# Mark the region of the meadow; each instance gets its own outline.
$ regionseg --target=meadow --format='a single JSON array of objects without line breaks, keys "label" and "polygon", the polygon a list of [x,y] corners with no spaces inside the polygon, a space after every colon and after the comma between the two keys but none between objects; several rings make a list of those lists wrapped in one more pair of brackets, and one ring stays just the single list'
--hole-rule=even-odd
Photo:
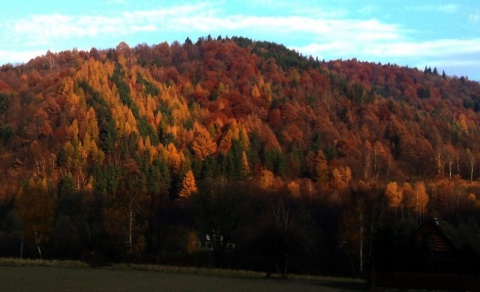
[{"label": "meadow", "polygon": [[337,291],[362,290],[367,287],[364,281],[338,278],[307,276],[291,276],[288,280],[275,277],[267,280],[262,273],[239,271],[174,267],[146,265],[135,265],[121,264],[98,268],[91,268],[82,262],[0,259],[0,291],[139,291],[152,291],[156,290],[169,291]]}]

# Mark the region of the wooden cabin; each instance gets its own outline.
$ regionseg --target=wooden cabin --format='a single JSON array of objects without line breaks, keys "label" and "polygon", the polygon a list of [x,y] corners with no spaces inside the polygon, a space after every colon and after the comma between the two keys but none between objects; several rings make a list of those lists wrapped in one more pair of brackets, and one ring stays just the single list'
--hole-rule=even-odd
[{"label": "wooden cabin", "polygon": [[416,236],[416,241],[418,246],[422,252],[419,256],[424,270],[430,272],[439,272],[446,273],[456,272],[461,269],[462,259],[458,250],[442,227],[442,224],[435,218],[426,221],[417,229]]},{"label": "wooden cabin", "polygon": [[428,250],[434,253],[456,253],[457,250],[444,231],[441,227],[437,219],[433,218],[424,222],[418,229],[416,236],[417,244],[421,245],[426,244],[428,248]]},{"label": "wooden cabin", "polygon": [[453,290],[458,291],[480,291],[480,275],[473,273],[464,273],[470,269],[464,266],[466,262],[474,265],[479,262],[472,258],[470,262],[461,256],[461,254],[454,244],[449,236],[442,227],[442,223],[434,217],[422,223],[416,231],[415,236],[418,250],[414,251],[414,257],[410,257],[407,262],[413,268],[407,271],[376,271],[372,276],[372,282],[375,287],[384,287],[402,289],[436,290],[447,291]]}]

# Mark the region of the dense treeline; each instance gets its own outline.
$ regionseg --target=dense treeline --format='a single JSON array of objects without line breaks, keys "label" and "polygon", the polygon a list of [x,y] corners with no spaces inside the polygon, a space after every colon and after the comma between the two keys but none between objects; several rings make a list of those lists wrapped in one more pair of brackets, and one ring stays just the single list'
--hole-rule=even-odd
[{"label": "dense treeline", "polygon": [[175,264],[206,265],[256,269],[272,272],[336,273],[361,275],[372,269],[378,256],[385,252],[385,240],[393,249],[417,252],[411,242],[413,233],[420,222],[432,216],[442,218],[458,248],[466,254],[478,252],[480,194],[479,139],[480,83],[438,73],[436,68],[423,70],[362,62],[355,60],[327,62],[305,57],[280,45],[238,37],[213,39],[209,36],[194,43],[189,38],[183,43],[129,46],[122,42],[114,49],[49,53],[20,66],[3,65],[0,71],[0,239],[2,256],[15,256],[144,261]]}]

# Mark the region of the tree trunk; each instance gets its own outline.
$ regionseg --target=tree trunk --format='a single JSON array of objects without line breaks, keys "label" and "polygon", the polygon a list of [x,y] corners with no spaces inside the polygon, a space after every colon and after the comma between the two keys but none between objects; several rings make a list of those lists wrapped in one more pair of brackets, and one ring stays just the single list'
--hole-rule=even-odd
[{"label": "tree trunk", "polygon": [[437,169],[437,174],[439,177],[443,177],[442,172],[443,174],[443,169],[444,165],[442,157],[443,157],[442,152],[440,149],[437,149],[436,157]]},{"label": "tree trunk", "polygon": [[457,174],[460,175],[460,155],[458,151],[457,150],[456,159],[455,157],[456,162]]},{"label": "tree trunk", "polygon": [[363,253],[363,244],[364,246],[363,237],[363,223],[361,218],[360,227],[360,243],[359,256],[360,274],[361,275],[363,275],[363,268],[364,264]]},{"label": "tree trunk", "polygon": [[418,197],[418,191],[415,191],[415,209],[417,222],[421,222],[419,221],[420,219],[419,212]]},{"label": "tree trunk", "polygon": [[359,198],[357,203],[358,205],[359,225],[360,238],[359,255],[359,263],[360,275],[362,275],[363,277],[364,263],[363,251],[364,247],[364,228],[363,207],[363,202],[362,198]]},{"label": "tree trunk", "polygon": [[389,178],[390,168],[391,159],[389,155],[387,162],[387,176],[386,174],[387,178]]},{"label": "tree trunk", "polygon": [[473,181],[474,165],[474,163],[473,158],[470,162],[471,169],[470,174],[470,181]]},{"label": "tree trunk", "polygon": [[36,230],[36,228],[34,228],[35,244],[36,242],[37,249],[40,259],[43,259],[42,253],[40,245],[41,239],[41,234],[39,235]]},{"label": "tree trunk", "polygon": [[285,230],[285,262],[284,266],[283,277],[286,278],[288,274],[288,227],[290,218],[289,217],[289,208],[285,208],[285,206],[283,206],[283,218]]},{"label": "tree trunk", "polygon": [[132,203],[134,202],[130,202],[129,207],[129,239],[128,244],[129,242],[129,250],[131,254],[133,250],[133,238],[132,234],[133,224],[133,208]]},{"label": "tree trunk", "polygon": [[374,147],[374,170],[375,176],[378,180],[379,173],[377,167],[377,147]]},{"label": "tree trunk", "polygon": [[451,160],[450,159],[448,165],[449,163],[449,177],[451,181],[452,178],[452,169],[453,161]]},{"label": "tree trunk", "polygon": [[20,247],[20,259],[23,259],[23,255],[24,243],[24,232],[22,232],[21,242]]},{"label": "tree trunk", "polygon": [[364,172],[364,178],[368,178],[369,177],[370,167],[370,154],[368,151],[365,155],[365,159]]}]

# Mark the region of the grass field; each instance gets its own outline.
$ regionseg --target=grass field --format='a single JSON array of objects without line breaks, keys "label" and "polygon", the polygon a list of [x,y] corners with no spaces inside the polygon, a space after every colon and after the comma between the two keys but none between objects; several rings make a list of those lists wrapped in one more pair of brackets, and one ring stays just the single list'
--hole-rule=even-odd
[{"label": "grass field", "polygon": [[331,278],[309,277],[293,277],[287,280],[283,279],[266,279],[253,272],[222,273],[214,272],[223,270],[194,269],[170,268],[155,269],[156,266],[138,266],[122,265],[105,268],[92,269],[81,263],[75,262],[26,261],[22,262],[2,259],[0,263],[0,291],[350,291],[366,289],[365,283],[361,281]]}]

